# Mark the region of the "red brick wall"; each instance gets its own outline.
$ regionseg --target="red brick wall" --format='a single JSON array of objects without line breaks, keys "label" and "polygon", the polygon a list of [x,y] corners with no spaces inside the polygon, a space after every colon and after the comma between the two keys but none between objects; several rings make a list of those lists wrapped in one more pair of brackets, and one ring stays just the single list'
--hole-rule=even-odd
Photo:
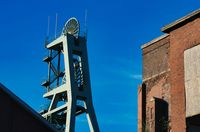
[{"label": "red brick wall", "polygon": [[168,66],[168,54],[169,42],[169,38],[168,36],[164,38],[142,49],[143,67],[143,80],[146,80],[151,78],[156,75],[161,73],[167,71],[169,67]]},{"label": "red brick wall", "polygon": [[184,77],[184,51],[187,49],[199,44],[200,42],[200,19],[198,18],[191,22],[190,22],[183,26],[175,30],[170,32],[170,49],[169,66],[171,71],[170,74],[171,91],[170,89],[171,97],[171,122],[172,132],[182,132],[186,131],[185,109],[185,98]]},{"label": "red brick wall", "polygon": [[154,115],[152,119],[151,117],[151,112],[155,113],[155,105],[153,101],[152,102],[153,97],[156,97],[164,100],[168,103],[170,108],[170,92],[169,73],[170,71],[168,63],[169,55],[169,36],[168,36],[144,48],[143,49],[143,82],[146,86],[146,97],[145,95],[146,101],[146,107],[141,109],[146,109],[146,126],[149,131],[150,129],[150,132],[154,132],[155,130],[155,122]]},{"label": "red brick wall", "polygon": [[[168,115],[170,115],[170,98],[170,87],[169,76],[169,72],[166,72],[156,77],[151,79],[144,82],[147,86],[146,103],[146,120],[147,126],[151,131],[149,132],[154,132],[154,129],[155,125],[153,124],[151,124],[155,122],[155,119],[151,119],[150,117],[151,109],[156,112],[156,111],[152,102],[153,97],[154,97],[165,100],[167,102],[168,102],[169,107],[168,112],[169,112]],[[168,116],[170,122],[170,116],[169,117]]]}]

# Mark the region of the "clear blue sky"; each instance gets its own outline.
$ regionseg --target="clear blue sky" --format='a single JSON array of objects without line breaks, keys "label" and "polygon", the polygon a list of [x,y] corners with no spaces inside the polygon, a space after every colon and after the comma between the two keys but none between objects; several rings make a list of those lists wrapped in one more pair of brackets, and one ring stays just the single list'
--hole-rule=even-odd
[{"label": "clear blue sky", "polygon": [[[199,8],[200,4],[200,0],[181,0],[177,1],[171,0],[118,0],[114,1],[102,0],[78,0],[74,1],[64,0],[2,0],[0,3],[0,67],[0,82],[7,86],[12,91],[37,111],[40,111],[42,105],[46,101],[41,97],[46,90],[40,85],[47,75],[47,65],[41,61],[46,54],[44,47],[44,41],[47,29],[47,17],[51,16],[50,30],[52,37],[54,33],[55,14],[58,13],[58,30],[61,30],[66,20],[73,16],[79,20],[83,30],[84,22],[84,14],[86,7],[88,10],[88,49],[90,70],[92,87],[93,101],[101,131],[104,132],[133,132],[137,131],[137,85],[141,83],[142,67],[140,46],[154,38],[162,34],[160,30],[161,27]],[[89,131],[84,117],[78,119],[76,128],[78,132]]]}]

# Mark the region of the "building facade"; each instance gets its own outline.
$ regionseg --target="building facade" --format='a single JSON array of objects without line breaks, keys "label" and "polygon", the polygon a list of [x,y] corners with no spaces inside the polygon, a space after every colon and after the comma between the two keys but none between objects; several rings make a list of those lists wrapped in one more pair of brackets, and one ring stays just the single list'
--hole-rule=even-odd
[{"label": "building facade", "polygon": [[165,34],[147,43],[142,46],[143,72],[143,83],[138,89],[138,132],[146,131],[155,132],[165,132],[169,131],[176,132],[182,132],[189,131],[193,132],[200,131],[200,17],[200,10],[197,10],[186,16],[166,26],[161,29]]}]

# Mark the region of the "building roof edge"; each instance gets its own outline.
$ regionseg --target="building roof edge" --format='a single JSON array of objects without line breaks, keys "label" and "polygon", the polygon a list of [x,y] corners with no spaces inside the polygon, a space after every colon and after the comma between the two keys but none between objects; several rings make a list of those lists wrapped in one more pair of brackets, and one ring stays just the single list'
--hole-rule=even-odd
[{"label": "building roof edge", "polygon": [[161,40],[169,36],[169,34],[165,34],[163,35],[162,35],[152,40],[147,43],[143,44],[141,47],[141,49],[143,49]]},{"label": "building roof edge", "polygon": [[161,28],[161,31],[165,33],[168,33],[172,31],[177,28],[178,28],[187,23],[199,17],[200,15],[200,8],[187,15],[169,24]]},{"label": "building roof edge", "polygon": [[50,124],[41,116],[34,110],[22,100],[13,93],[7,88],[2,84],[0,82],[0,89],[4,92],[17,103],[27,111],[31,113],[33,114],[31,115],[34,115],[36,119],[40,121],[44,124],[49,128],[54,131],[57,132],[57,130]]}]

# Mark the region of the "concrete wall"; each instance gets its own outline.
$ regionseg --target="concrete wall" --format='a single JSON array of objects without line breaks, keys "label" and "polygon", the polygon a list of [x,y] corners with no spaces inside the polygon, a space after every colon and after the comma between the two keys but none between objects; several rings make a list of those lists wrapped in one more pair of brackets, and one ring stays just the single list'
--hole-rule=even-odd
[{"label": "concrete wall", "polygon": [[2,90],[2,87],[4,86],[0,85],[0,131],[3,132],[55,132],[55,130],[51,128],[45,120],[37,117],[41,116],[31,109],[28,109],[24,103],[12,94],[11,96],[8,90],[8,92],[5,92],[5,86]]},{"label": "concrete wall", "polygon": [[192,116],[200,114],[200,103],[199,105],[200,99],[200,45],[199,45],[197,46],[196,46],[187,50],[185,50],[184,55],[184,62],[185,80],[185,85],[186,103],[186,117],[192,117]]},{"label": "concrete wall", "polygon": [[169,60],[169,66],[171,71],[170,74],[170,81],[171,87],[170,91],[171,97],[171,123],[172,131],[176,132],[178,131],[182,132],[186,131],[186,117],[185,119],[186,113],[185,100],[184,71],[184,51],[199,44],[200,44],[200,19],[198,18],[194,20],[177,29],[170,32],[170,50],[169,55],[170,53]]}]

